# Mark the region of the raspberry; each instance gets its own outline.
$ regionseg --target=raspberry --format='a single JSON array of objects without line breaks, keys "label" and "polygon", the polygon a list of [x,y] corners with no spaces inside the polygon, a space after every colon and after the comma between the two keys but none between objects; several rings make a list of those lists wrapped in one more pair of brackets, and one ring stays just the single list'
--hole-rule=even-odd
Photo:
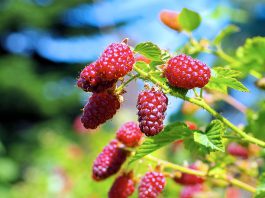
[{"label": "raspberry", "polygon": [[131,175],[129,172],[128,174],[124,174],[117,178],[116,179],[111,188],[108,194],[108,197],[111,198],[126,198],[133,194],[133,193],[135,189],[134,182],[131,177]]},{"label": "raspberry", "polygon": [[190,130],[197,130],[198,128],[196,124],[192,122],[188,121],[184,122],[186,123]]},{"label": "raspberry", "polygon": [[125,76],[127,73],[131,71],[135,62],[133,53],[130,48],[126,44],[120,43],[113,43],[107,47],[104,51],[99,60],[100,67],[99,68],[99,72],[102,78],[106,80],[118,80],[118,78]]},{"label": "raspberry", "polygon": [[[183,172],[180,178],[174,178],[174,181],[180,184],[187,185],[192,185],[199,184],[204,182],[204,179],[195,175],[184,173]],[[188,167],[191,169],[198,170],[198,169],[195,164],[193,164]]]},{"label": "raspberry", "polygon": [[128,152],[118,147],[118,141],[116,140],[112,140],[103,150],[98,156],[95,160],[93,166],[93,179],[97,181],[103,180],[118,172],[120,168],[126,159]]},{"label": "raspberry", "polygon": [[77,82],[77,86],[87,92],[96,92],[96,93],[104,91],[109,88],[113,87],[113,86],[116,82],[116,80],[107,81],[102,79],[99,75],[97,70],[99,67],[99,66],[98,62],[94,62],[87,66],[81,71],[80,76]]},{"label": "raspberry", "polygon": [[86,129],[94,129],[98,127],[101,124],[112,118],[120,107],[120,103],[118,97],[114,95],[107,93],[103,92],[105,93],[95,93],[90,97],[89,102],[85,105],[81,119],[81,121]]},{"label": "raspberry", "polygon": [[162,173],[156,172],[147,172],[142,178],[138,189],[139,193],[139,198],[157,198],[159,195],[163,190],[165,186],[166,181],[164,176]]},{"label": "raspberry", "polygon": [[161,22],[162,22],[167,26],[172,29],[177,31],[181,31],[182,29],[180,24],[178,20],[179,16],[179,13],[175,12],[176,11],[166,10],[162,10],[160,13],[160,18]]},{"label": "raspberry", "polygon": [[134,147],[138,145],[141,138],[143,134],[142,134],[140,129],[138,125],[139,124],[137,124],[133,122],[126,122],[117,132],[116,137],[120,142],[129,147]]},{"label": "raspberry", "polygon": [[229,144],[227,148],[227,152],[232,155],[237,157],[241,157],[245,159],[248,158],[249,153],[247,148],[244,147],[239,144],[238,144],[234,142],[233,142]]},{"label": "raspberry", "polygon": [[153,88],[150,90],[146,90],[141,92],[138,97],[137,107],[138,109],[138,120],[140,124],[140,128],[143,133],[147,136],[153,136],[157,134],[162,131],[163,127],[163,121],[165,117],[164,112],[165,112],[167,108],[168,100],[165,94],[161,91],[157,91]]},{"label": "raspberry", "polygon": [[208,82],[210,78],[211,74],[210,69],[203,63],[198,60],[194,59],[191,57],[184,54],[171,58],[169,61],[165,70],[165,75],[168,80],[169,84],[175,87],[190,89],[197,87],[201,88],[205,86]]},{"label": "raspberry", "polygon": [[180,198],[195,198],[195,195],[200,192],[203,191],[203,186],[200,184],[196,184],[198,185],[187,186],[183,187],[183,188],[180,193]]}]

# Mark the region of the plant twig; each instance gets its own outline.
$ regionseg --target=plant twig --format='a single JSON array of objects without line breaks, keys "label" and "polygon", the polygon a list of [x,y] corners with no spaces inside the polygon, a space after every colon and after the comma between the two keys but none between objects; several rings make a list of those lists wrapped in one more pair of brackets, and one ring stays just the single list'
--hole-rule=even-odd
[{"label": "plant twig", "polygon": [[134,75],[128,80],[120,85],[115,91],[115,92],[117,95],[121,94],[125,87],[132,81],[138,77],[140,76],[137,74],[135,75]]},{"label": "plant twig", "polygon": [[150,161],[155,162],[162,165],[166,168],[170,168],[174,170],[189,174],[195,175],[203,177],[207,177],[211,178],[220,179],[225,181],[233,185],[237,186],[250,192],[255,193],[256,191],[257,190],[253,187],[241,181],[236,179],[231,176],[225,175],[210,175],[206,172],[201,171],[192,169],[175,164],[172,163],[164,160],[159,159],[150,155],[148,155],[144,157],[144,158]]},{"label": "plant twig", "polygon": [[238,134],[247,141],[254,144],[258,145],[265,148],[265,142],[249,135],[245,133],[245,132],[234,125],[228,120],[222,116],[211,107],[201,98],[191,98],[187,96],[184,96],[178,93],[171,89],[165,84],[161,82],[157,79],[150,75],[142,69],[135,66],[134,69],[143,79],[147,79],[151,81],[162,89],[163,89],[165,93],[167,93],[171,94],[171,95],[182,99],[197,105],[201,107],[207,111],[222,122],[228,127],[232,129],[234,132]]}]

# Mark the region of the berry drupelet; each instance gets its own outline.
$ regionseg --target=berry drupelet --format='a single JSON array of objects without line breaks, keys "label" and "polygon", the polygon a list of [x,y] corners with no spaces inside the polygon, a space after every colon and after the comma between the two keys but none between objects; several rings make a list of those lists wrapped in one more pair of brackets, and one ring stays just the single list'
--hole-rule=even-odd
[{"label": "berry drupelet", "polygon": [[141,92],[138,97],[137,107],[138,109],[138,120],[140,124],[139,125],[142,132],[147,136],[153,136],[157,134],[163,130],[163,121],[165,117],[165,115],[164,114],[167,108],[168,102],[167,96],[161,91],[160,91],[153,88],[150,90],[146,90]]}]

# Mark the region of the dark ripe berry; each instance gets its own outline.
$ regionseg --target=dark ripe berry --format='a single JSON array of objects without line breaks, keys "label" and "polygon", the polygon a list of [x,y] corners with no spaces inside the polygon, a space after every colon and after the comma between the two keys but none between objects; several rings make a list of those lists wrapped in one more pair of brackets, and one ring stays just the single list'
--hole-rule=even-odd
[{"label": "dark ripe berry", "polygon": [[195,198],[196,194],[203,191],[203,186],[200,184],[196,184],[198,185],[184,186],[182,189],[180,193],[180,198]]},{"label": "dark ripe berry", "polygon": [[[184,173],[182,173],[180,178],[176,178],[175,176],[174,181],[176,182],[183,185],[194,185],[199,184],[204,182],[204,178],[200,177],[199,177],[195,175]],[[197,166],[194,164],[193,164],[188,167],[191,169],[198,170]]]},{"label": "dark ripe berry", "polygon": [[231,155],[238,157],[244,158],[244,159],[248,158],[249,153],[247,148],[244,147],[239,144],[238,144],[234,142],[233,142],[229,144],[227,148],[227,152]]},{"label": "dark ripe berry", "polygon": [[93,93],[93,94],[89,99],[88,103],[85,105],[81,119],[81,121],[86,129],[93,129],[97,128],[100,124],[102,124],[113,117],[118,109],[120,108],[120,103],[118,97],[115,95],[107,93],[103,92],[105,93]]},{"label": "dark ripe berry", "polygon": [[133,193],[135,189],[134,180],[133,182],[132,177],[130,173],[126,174],[124,174],[118,177],[114,182],[108,194],[108,197],[111,198],[126,198],[133,194]]},{"label": "dark ripe berry", "polygon": [[123,124],[119,130],[117,131],[116,136],[116,137],[120,142],[129,147],[134,147],[138,145],[140,140],[143,135],[137,123],[133,122],[128,122],[124,124]]},{"label": "dark ripe berry", "polygon": [[163,121],[165,117],[165,115],[164,114],[167,108],[168,102],[167,96],[161,91],[158,91],[153,88],[150,90],[146,90],[141,92],[138,97],[137,107],[138,109],[138,120],[140,124],[139,125],[142,132],[147,136],[153,136],[157,134],[163,130]]},{"label": "dark ripe berry", "polygon": [[184,54],[171,58],[168,62],[165,71],[165,75],[168,80],[169,84],[172,86],[181,88],[190,89],[197,87],[201,88],[205,86],[208,82],[210,78],[211,74],[211,72],[209,68],[203,63],[198,60],[194,59],[191,57]]},{"label": "dark ripe berry", "polygon": [[137,197],[142,198],[157,198],[159,195],[163,190],[165,186],[166,182],[165,178],[163,174],[159,172],[147,172],[142,178],[140,184],[138,188],[139,196]]},{"label": "dark ripe berry", "polygon": [[95,160],[93,166],[93,179],[97,181],[103,180],[118,172],[120,168],[126,159],[128,152],[121,148],[120,149],[118,144],[119,144],[117,140],[112,140],[103,150],[98,156]]},{"label": "dark ripe berry", "polygon": [[99,59],[100,68],[99,66],[99,72],[102,78],[106,80],[119,80],[117,79],[124,76],[131,71],[135,62],[134,55],[129,46],[123,43],[113,43],[107,47]]},{"label": "dark ripe berry", "polygon": [[84,68],[81,72],[80,75],[79,79],[77,81],[77,86],[87,92],[95,92],[97,93],[105,91],[105,90],[110,88],[113,87],[116,82],[116,80],[107,81],[103,79],[99,76],[98,71],[99,65],[97,61],[93,63],[92,63]]},{"label": "dark ripe berry", "polygon": [[198,128],[196,124],[192,122],[188,121],[184,122],[186,123],[190,130],[197,130]]}]

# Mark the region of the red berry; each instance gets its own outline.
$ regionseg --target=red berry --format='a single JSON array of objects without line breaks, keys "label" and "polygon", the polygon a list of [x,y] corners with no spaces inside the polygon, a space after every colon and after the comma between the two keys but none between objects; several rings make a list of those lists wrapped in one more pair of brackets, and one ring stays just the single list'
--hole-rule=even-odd
[{"label": "red berry", "polygon": [[113,184],[108,194],[108,197],[111,198],[126,198],[133,194],[133,193],[135,189],[134,182],[131,177],[131,176],[130,172],[129,174],[124,174],[118,177]]},{"label": "red berry", "polygon": [[118,141],[116,140],[112,140],[103,150],[98,156],[95,160],[93,166],[93,179],[97,181],[103,180],[118,172],[120,168],[126,159],[128,152],[118,146]]},{"label": "red berry", "polygon": [[190,130],[197,130],[198,128],[196,124],[192,122],[188,121],[184,122],[186,123]]},{"label": "red berry", "polygon": [[159,195],[163,190],[165,186],[166,181],[164,176],[162,173],[158,172],[147,172],[142,178],[140,184],[138,188],[139,196],[137,197],[142,198],[157,198]]},{"label": "red berry", "polygon": [[180,193],[180,198],[195,198],[195,195],[198,193],[203,191],[203,186],[200,184],[196,184],[198,185],[184,186],[182,189]]},{"label": "red berry", "polygon": [[179,13],[176,12],[171,10],[162,10],[160,13],[160,20],[167,26],[172,29],[177,31],[181,31],[182,29],[181,25],[180,24],[178,18],[179,20]]},{"label": "red berry", "polygon": [[87,92],[100,92],[104,91],[109,88],[113,87],[113,86],[116,82],[116,80],[107,81],[102,79],[99,75],[98,71],[99,65],[98,61],[94,62],[87,66],[81,71],[80,76],[77,82],[77,86]]},{"label": "red berry", "polygon": [[131,71],[135,62],[133,53],[129,47],[128,45],[121,43],[113,43],[107,47],[104,51],[99,60],[100,67],[99,68],[99,72],[102,78],[106,80],[118,80],[118,78],[125,76],[127,73]]},{"label": "red berry", "polygon": [[237,157],[241,157],[245,159],[248,158],[249,153],[247,148],[244,147],[239,144],[238,144],[234,142],[233,142],[229,144],[227,148],[227,152],[232,155]]},{"label": "red berry", "polygon": [[117,132],[116,137],[120,142],[129,147],[134,147],[138,145],[141,138],[143,134],[142,133],[138,125],[134,122],[128,122],[123,125],[122,126]]},{"label": "red berry", "polygon": [[165,117],[164,113],[167,109],[168,101],[167,97],[162,91],[158,91],[153,88],[150,90],[146,90],[141,92],[138,97],[137,107],[138,109],[138,120],[140,124],[139,125],[142,132],[147,136],[153,136],[157,134],[163,130],[163,121]]},{"label": "red berry", "polygon": [[[180,178],[174,178],[175,182],[176,182],[183,185],[192,185],[199,184],[204,182],[204,179],[201,177],[199,177],[195,175],[184,173],[183,172]],[[191,169],[198,170],[198,169],[195,164],[193,164],[188,167]]]},{"label": "red berry", "polygon": [[118,97],[112,94],[107,93],[103,92],[105,93],[93,93],[93,95],[89,98],[89,102],[85,105],[81,119],[81,121],[86,129],[94,129],[98,127],[101,124],[112,118],[120,107],[120,103]]},{"label": "red berry", "polygon": [[198,60],[194,59],[191,57],[184,54],[171,58],[170,60],[169,60],[165,71],[165,75],[168,80],[169,84],[175,87],[190,89],[197,87],[201,88],[205,86],[208,82],[210,78],[211,74],[211,72],[209,68],[203,63]]},{"label": "red berry", "polygon": [[225,198],[239,198],[243,197],[241,192],[239,188],[235,187],[228,187],[226,191],[226,193]]}]

